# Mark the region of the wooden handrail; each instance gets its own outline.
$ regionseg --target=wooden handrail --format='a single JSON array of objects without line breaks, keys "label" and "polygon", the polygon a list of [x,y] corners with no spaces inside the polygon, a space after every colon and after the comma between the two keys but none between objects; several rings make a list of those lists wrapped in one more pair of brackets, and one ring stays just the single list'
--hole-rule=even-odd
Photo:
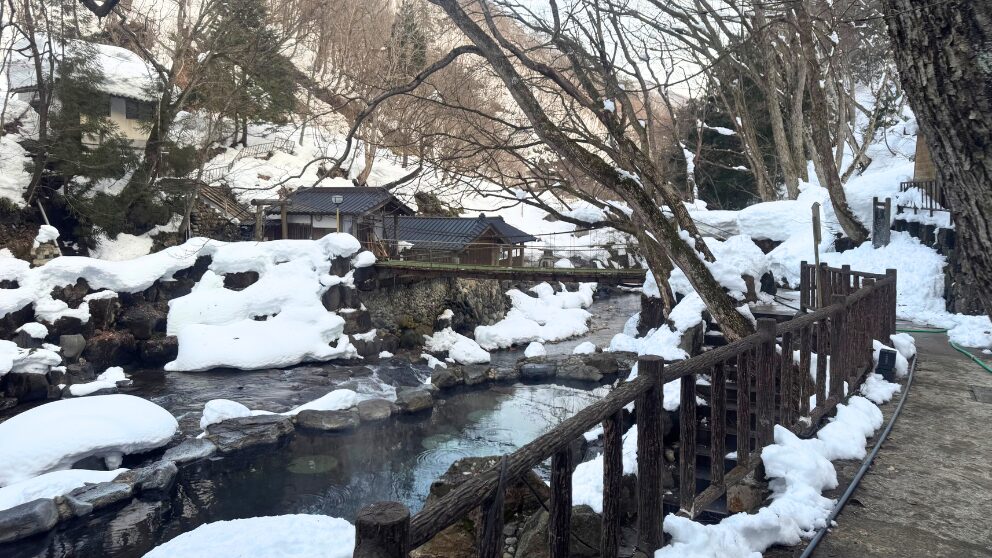
[{"label": "wooden handrail", "polygon": [[[571,510],[571,443],[602,422],[604,427],[604,492],[617,491],[623,467],[616,464],[620,454],[619,412],[633,401],[638,423],[638,548],[650,554],[661,545],[661,505],[664,488],[660,483],[662,460],[662,385],[681,378],[679,513],[692,518],[736,484],[761,468],[760,449],[771,443],[774,424],[780,424],[798,433],[808,433],[860,384],[872,364],[872,340],[885,338],[895,331],[896,273],[892,269],[883,276],[821,266],[819,272],[859,278],[843,292],[833,292],[830,305],[777,325],[770,319],[760,320],[757,333],[689,359],[667,365],[657,356],[642,356],[638,362],[638,377],[615,388],[611,393],[504,458],[498,466],[470,478],[409,519],[405,552],[421,546],[484,502],[498,501],[506,485],[547,460],[552,459],[551,535],[549,542],[552,558],[565,558],[568,553],[568,528]],[[700,375],[710,376],[711,481],[703,491],[696,493],[697,399],[696,378]],[[619,538],[618,494],[604,493],[602,556],[615,556]],[[726,389],[731,380],[737,385],[736,466],[725,472],[725,441],[728,431]],[[500,537],[483,537],[479,545],[501,545]],[[382,543],[366,541],[361,548],[382,548]],[[479,555],[490,556],[499,549],[486,546]],[[370,512],[382,503],[364,508],[362,517],[375,515]],[[752,425],[751,388],[756,394]],[[832,363],[829,383],[826,376],[827,358]],[[492,532],[499,524],[486,524],[485,532]],[[485,522],[501,521],[487,512]],[[362,558],[387,555],[362,553]],[[803,266],[804,274],[816,266]]]}]

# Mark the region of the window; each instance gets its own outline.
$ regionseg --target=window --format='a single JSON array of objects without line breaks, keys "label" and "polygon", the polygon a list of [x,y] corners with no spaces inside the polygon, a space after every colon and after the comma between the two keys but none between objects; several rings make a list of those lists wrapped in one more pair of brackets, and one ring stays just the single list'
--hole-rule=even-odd
[{"label": "window", "polygon": [[125,99],[125,115],[126,119],[133,120],[152,121],[155,106],[151,103],[138,101],[131,99]]}]

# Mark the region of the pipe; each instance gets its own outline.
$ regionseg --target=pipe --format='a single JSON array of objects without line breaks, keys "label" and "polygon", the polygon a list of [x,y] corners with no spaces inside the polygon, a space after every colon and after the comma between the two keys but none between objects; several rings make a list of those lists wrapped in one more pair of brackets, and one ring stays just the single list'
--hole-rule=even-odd
[{"label": "pipe", "polygon": [[899,403],[888,423],[872,450],[828,517],[824,528],[820,529],[803,552],[799,558],[809,558],[823,538],[858,486],[870,467],[892,429],[908,397],[909,391],[913,381],[916,365],[919,359],[915,358],[909,372],[905,388]]}]

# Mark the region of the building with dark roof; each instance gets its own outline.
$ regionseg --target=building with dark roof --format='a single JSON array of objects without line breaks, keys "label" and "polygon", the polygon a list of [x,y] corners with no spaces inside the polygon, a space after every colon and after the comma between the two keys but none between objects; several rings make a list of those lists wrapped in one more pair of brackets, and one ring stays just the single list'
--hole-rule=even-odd
[{"label": "building with dark roof", "polygon": [[537,238],[507,223],[500,217],[489,217],[482,215],[476,217],[439,217],[401,216],[396,220],[397,232],[392,231],[391,224],[387,224],[387,235],[399,239],[401,248],[400,256],[404,259],[483,265],[522,265],[524,243],[537,240]]}]

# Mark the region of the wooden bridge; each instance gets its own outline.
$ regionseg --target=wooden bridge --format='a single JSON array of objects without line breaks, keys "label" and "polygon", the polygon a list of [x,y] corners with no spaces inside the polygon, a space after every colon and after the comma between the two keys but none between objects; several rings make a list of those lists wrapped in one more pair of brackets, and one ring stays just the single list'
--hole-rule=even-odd
[{"label": "wooden bridge", "polygon": [[[760,451],[772,442],[776,423],[802,436],[810,436],[848,394],[855,392],[873,366],[873,339],[886,339],[895,332],[896,270],[881,275],[803,264],[802,303],[811,310],[781,324],[772,319],[759,319],[757,333],[669,366],[658,357],[644,356],[638,360],[638,377],[617,387],[607,396],[501,460],[494,468],[468,479],[411,517],[408,509],[399,502],[374,503],[357,513],[355,558],[401,558],[480,508],[477,543],[479,558],[499,558],[503,549],[503,499],[506,488],[528,471],[551,459],[548,542],[551,558],[568,558],[571,538],[573,442],[598,425],[603,424],[603,506],[600,557],[617,558],[621,541],[622,420],[624,407],[634,402],[637,427],[637,553],[649,556],[664,544],[663,519],[666,510],[693,519],[746,478],[763,479]],[[679,413],[679,459],[677,488],[663,486],[664,438],[663,384],[682,379]],[[709,385],[696,384],[701,375],[709,378]],[[736,449],[733,460],[726,455]]]},{"label": "wooden bridge", "polygon": [[382,260],[375,263],[374,267],[378,279],[452,277],[478,279],[491,279],[515,281],[526,281],[595,282],[612,285],[625,284],[643,284],[645,277],[645,269],[556,268],[552,267],[477,265],[408,260]]}]

